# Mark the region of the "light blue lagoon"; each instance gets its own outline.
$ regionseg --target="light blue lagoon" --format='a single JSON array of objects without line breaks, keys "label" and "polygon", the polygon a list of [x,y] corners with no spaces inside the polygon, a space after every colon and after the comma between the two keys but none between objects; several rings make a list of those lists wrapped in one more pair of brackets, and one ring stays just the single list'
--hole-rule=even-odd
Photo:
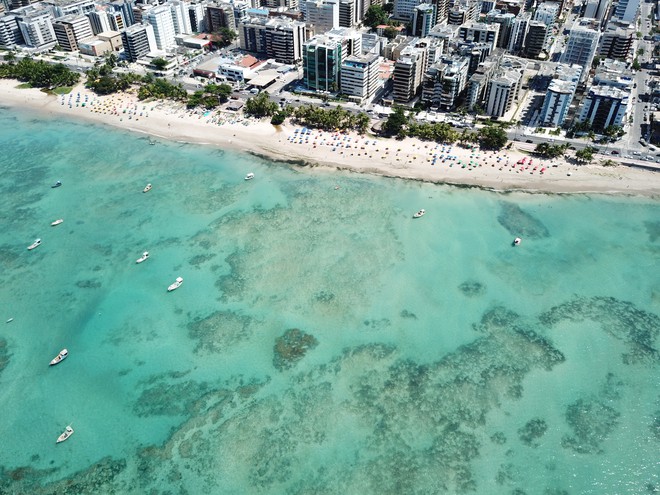
[{"label": "light blue lagoon", "polygon": [[[660,414],[658,334],[660,330],[660,202],[647,198],[570,195],[504,194],[346,173],[327,173],[212,148],[160,141],[150,147],[148,138],[98,126],[1,109],[0,130],[4,144],[0,162],[0,403],[0,493],[425,494],[641,494],[659,491]],[[69,423],[76,433],[58,446],[55,440]],[[56,367],[47,364],[64,347],[70,356]],[[184,285],[169,294],[166,289],[180,275]],[[145,249],[152,255],[143,264],[134,263]],[[36,237],[43,240],[38,249],[26,250]],[[411,218],[422,207],[428,212],[422,219]]]}]

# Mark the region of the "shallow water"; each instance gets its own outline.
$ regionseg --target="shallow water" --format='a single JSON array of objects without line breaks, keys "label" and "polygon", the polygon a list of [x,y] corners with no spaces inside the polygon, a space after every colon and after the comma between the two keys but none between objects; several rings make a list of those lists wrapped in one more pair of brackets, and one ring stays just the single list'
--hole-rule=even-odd
[{"label": "shallow water", "polygon": [[[222,150],[164,142],[149,147],[147,138],[96,126],[8,112],[0,109],[0,133],[6,146],[0,160],[0,262],[4,282],[0,287],[0,318],[15,320],[0,327],[0,399],[4,405],[0,427],[0,493],[140,493],[341,494],[390,493],[635,494],[659,491],[657,456],[660,438],[658,333],[660,329],[660,204],[644,198],[504,194],[288,166]],[[56,446],[54,441],[68,423],[76,430],[71,440]],[[47,364],[65,346],[70,358],[52,369]],[[179,275],[184,286],[170,294],[165,289]],[[38,236],[44,241],[32,252],[25,248]],[[134,264],[144,249],[152,254],[145,263]],[[410,218],[421,207],[428,212],[422,219]],[[515,236],[524,238],[520,247],[510,245]],[[249,170],[257,175],[251,182],[242,179]]]}]

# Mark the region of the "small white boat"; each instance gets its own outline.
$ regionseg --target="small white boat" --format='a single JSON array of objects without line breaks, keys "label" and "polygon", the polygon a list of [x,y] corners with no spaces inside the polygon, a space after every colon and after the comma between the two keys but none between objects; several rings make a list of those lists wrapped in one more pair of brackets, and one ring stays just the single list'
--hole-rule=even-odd
[{"label": "small white boat", "polygon": [[174,283],[173,283],[169,286],[167,290],[169,291],[173,291],[177,289],[181,286],[183,282],[183,278],[181,277],[177,277]]},{"label": "small white boat", "polygon": [[149,253],[150,252],[147,251],[143,252],[142,256],[136,260],[136,263],[141,263],[145,261],[149,257]]},{"label": "small white boat", "polygon": [[63,223],[64,220],[62,219],[58,219],[54,221],[51,224],[51,226],[56,226],[62,223]]},{"label": "small white boat", "polygon": [[64,432],[59,436],[56,442],[56,443],[60,443],[68,439],[74,432],[73,428],[70,425],[66,427]]},{"label": "small white boat", "polygon": [[41,239],[38,238],[26,249],[31,250],[32,250],[39,246],[41,243]]},{"label": "small white boat", "polygon": [[56,188],[61,186],[62,185],[61,181],[57,180],[59,181],[57,181],[50,187],[52,188]]},{"label": "small white boat", "polygon": [[7,320],[6,319],[6,323],[9,323],[13,321],[15,319],[12,317],[10,318]]},{"label": "small white boat", "polygon": [[254,178],[255,176],[255,174],[250,172],[251,173],[249,173],[245,176],[245,180],[250,180]]},{"label": "small white boat", "polygon": [[413,218],[419,218],[423,216],[426,213],[424,209],[422,209],[413,215]]},{"label": "small white boat", "polygon": [[145,193],[151,190],[152,188],[152,184],[150,183],[148,183],[143,190],[144,194]]},{"label": "small white boat", "polygon": [[514,247],[515,246],[520,245],[522,240],[520,239],[522,238],[516,237],[513,242]]},{"label": "small white boat", "polygon": [[58,364],[62,361],[68,357],[68,350],[66,349],[62,349],[58,355],[53,359],[51,360],[50,365],[51,366]]}]

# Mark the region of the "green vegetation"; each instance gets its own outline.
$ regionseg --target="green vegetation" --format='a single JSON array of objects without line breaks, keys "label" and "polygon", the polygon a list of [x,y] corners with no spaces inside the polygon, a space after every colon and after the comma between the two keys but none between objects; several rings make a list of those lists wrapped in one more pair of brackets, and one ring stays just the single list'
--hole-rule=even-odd
[{"label": "green vegetation", "polygon": [[389,17],[388,13],[379,5],[371,5],[368,9],[365,15],[363,24],[371,28],[374,28],[379,25],[384,25],[388,23]]},{"label": "green vegetation", "polygon": [[264,92],[254,97],[247,100],[244,107],[245,114],[257,117],[270,117],[279,111],[279,106],[277,103],[270,101],[268,94]]},{"label": "green vegetation", "polygon": [[389,136],[395,136],[402,138],[406,136],[406,127],[409,122],[409,120],[405,113],[404,109],[401,107],[394,107],[394,111],[382,125],[382,131]]},{"label": "green vegetation", "polygon": [[548,144],[547,142],[543,142],[538,144],[535,149],[534,152],[540,155],[545,158],[557,158],[563,156],[565,152],[568,148],[568,144],[554,145]]},{"label": "green vegetation", "polygon": [[175,85],[164,79],[156,78],[150,74],[142,78],[142,85],[138,91],[138,97],[140,100],[151,99],[149,98],[158,99],[187,100],[187,93],[180,84]]},{"label": "green vegetation", "polygon": [[485,126],[477,132],[477,137],[481,148],[488,149],[494,149],[498,150],[503,148],[506,144],[508,140],[505,130],[498,126]]},{"label": "green vegetation", "polygon": [[356,115],[339,106],[327,110],[314,105],[307,105],[296,108],[293,114],[294,119],[306,126],[317,128],[328,131],[341,130],[339,131],[351,130],[355,130],[359,133],[364,133],[368,129],[370,121],[369,117],[364,113],[360,113]]},{"label": "green vegetation", "polygon": [[169,62],[162,58],[158,57],[153,59],[152,58],[151,65],[158,70],[164,70],[169,64]]},{"label": "green vegetation", "polygon": [[577,161],[587,163],[591,162],[594,154],[598,149],[588,146],[575,152],[575,157]]},{"label": "green vegetation", "polygon": [[231,86],[227,84],[223,84],[217,85],[213,84],[209,84],[202,90],[197,91],[188,97],[187,106],[189,108],[194,108],[198,106],[202,106],[207,109],[211,109],[215,108],[219,105],[226,102],[233,91]]},{"label": "green vegetation", "polygon": [[632,69],[636,71],[640,70],[641,69],[641,65],[639,62],[637,57],[635,57],[631,66]]},{"label": "green vegetation", "polygon": [[36,61],[27,57],[14,64],[13,61],[0,65],[0,78],[16,79],[23,82],[29,83],[31,87],[47,88],[49,89],[67,86],[73,86],[80,80],[80,74],[72,71],[62,64],[49,64],[43,61]]},{"label": "green vegetation", "polygon": [[448,124],[446,123],[423,123],[419,124],[415,123],[411,123],[408,127],[408,135],[416,137],[423,140],[432,141],[448,144],[456,142],[459,136],[457,131]]},{"label": "green vegetation", "polygon": [[220,27],[214,34],[213,45],[217,48],[223,48],[231,45],[234,40],[239,36],[234,30],[226,27]]}]

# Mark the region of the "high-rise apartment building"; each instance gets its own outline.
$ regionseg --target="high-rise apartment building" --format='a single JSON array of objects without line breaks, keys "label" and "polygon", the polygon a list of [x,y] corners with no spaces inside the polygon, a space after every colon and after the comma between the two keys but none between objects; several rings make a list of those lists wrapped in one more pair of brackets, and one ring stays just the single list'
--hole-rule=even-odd
[{"label": "high-rise apartment building", "polygon": [[158,49],[162,50],[166,50],[175,46],[176,45],[174,24],[170,8],[165,5],[152,8],[147,14],[145,20],[153,27],[154,35]]},{"label": "high-rise apartment building", "polygon": [[371,101],[381,85],[379,83],[379,62],[380,58],[377,54],[369,53],[364,55],[352,55],[342,60],[340,72],[340,89],[342,93],[361,103]]},{"label": "high-rise apartment building", "polygon": [[129,61],[134,62],[153,51],[157,50],[156,40],[154,34],[154,30],[151,24],[135,24],[125,29],[122,33],[122,43],[125,54]]},{"label": "high-rise apartment building", "polygon": [[548,26],[542,22],[530,20],[528,24],[527,32],[523,46],[523,52],[527,57],[534,58],[538,58],[541,53],[545,48],[548,32]]},{"label": "high-rise apartment building", "polygon": [[302,2],[301,6],[305,17],[305,21],[315,34],[322,34],[332,29],[339,28],[339,0],[314,0]]},{"label": "high-rise apartment building", "polygon": [[634,42],[636,35],[636,31],[634,27],[627,23],[611,19],[602,35],[598,52],[598,56],[602,58],[606,58],[623,60],[630,59],[634,56],[633,52]]},{"label": "high-rise apartment building", "polygon": [[416,96],[421,88],[428,61],[428,43],[417,42],[407,46],[401,51],[399,56],[395,62],[393,74],[393,93],[394,101],[398,103],[407,103]]},{"label": "high-rise apartment building", "polygon": [[435,5],[428,3],[423,3],[414,8],[412,23],[412,36],[421,37],[426,37],[435,24],[436,16]]},{"label": "high-rise apartment building", "polygon": [[238,27],[240,47],[244,50],[264,54],[269,58],[274,58],[278,63],[293,64],[298,62],[302,59],[303,45],[307,40],[307,30],[304,22],[294,21],[285,17],[273,18],[252,17],[242,20]]},{"label": "high-rise apartment building", "polygon": [[25,42],[18,24],[18,16],[11,14],[0,17],[0,46],[9,49],[11,49]]},{"label": "high-rise apartment building", "polygon": [[78,51],[78,44],[84,40],[91,38],[94,34],[89,20],[87,16],[79,14],[77,15],[74,14],[61,17],[57,19],[53,22],[53,27],[59,46],[66,51]]},{"label": "high-rise apartment building", "polygon": [[568,113],[570,105],[573,100],[578,83],[583,69],[577,65],[572,66],[560,64],[555,68],[555,73],[546,93],[541,111],[539,117],[539,121],[543,126],[558,127],[562,125]]},{"label": "high-rise apartment building", "polygon": [[50,12],[43,10],[38,10],[32,9],[30,5],[26,14],[18,16],[18,25],[26,45],[30,47],[42,50],[51,48],[55,46],[57,42],[52,24]]},{"label": "high-rise apartment building", "polygon": [[570,65],[574,64],[583,67],[581,79],[585,80],[587,76],[597,49],[600,36],[599,26],[597,21],[593,19],[578,19],[570,30],[565,50],[560,59],[562,63]]},{"label": "high-rise apartment building", "polygon": [[520,70],[512,68],[500,68],[493,74],[488,83],[485,101],[486,101],[486,113],[491,116],[496,117],[502,117],[512,108],[513,102],[518,99],[519,91],[521,86],[522,74]]}]

